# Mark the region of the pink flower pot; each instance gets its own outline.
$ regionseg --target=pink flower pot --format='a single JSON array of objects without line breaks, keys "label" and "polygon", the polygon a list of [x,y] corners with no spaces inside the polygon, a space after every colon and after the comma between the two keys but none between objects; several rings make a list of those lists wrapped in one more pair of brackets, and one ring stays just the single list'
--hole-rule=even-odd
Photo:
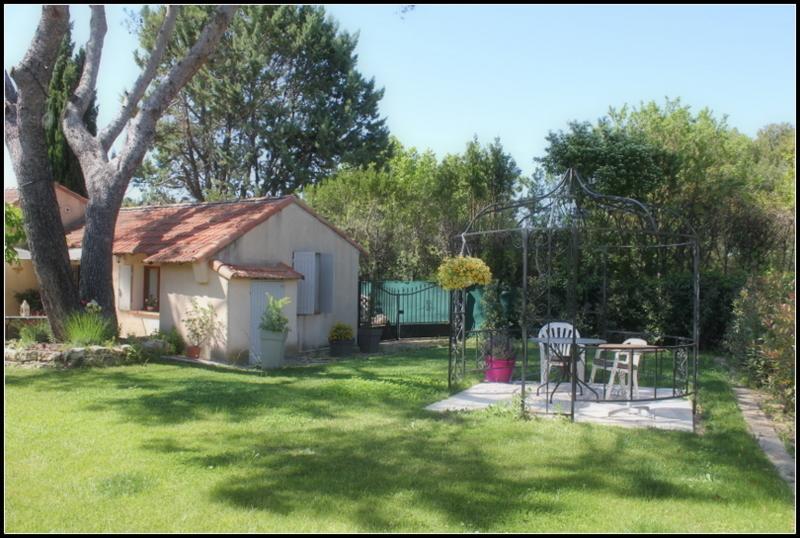
[{"label": "pink flower pot", "polygon": [[503,359],[487,356],[485,360],[487,369],[485,372],[485,381],[490,382],[498,382],[507,383],[511,380],[515,363],[515,359]]}]

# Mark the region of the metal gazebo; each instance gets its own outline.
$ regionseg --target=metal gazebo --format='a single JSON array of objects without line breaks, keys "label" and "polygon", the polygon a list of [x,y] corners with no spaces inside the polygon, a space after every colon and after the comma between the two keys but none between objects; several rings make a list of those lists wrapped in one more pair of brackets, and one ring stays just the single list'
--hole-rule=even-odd
[{"label": "metal gazebo", "polygon": [[[574,421],[576,401],[587,400],[634,403],[691,397],[693,415],[696,410],[699,330],[699,252],[695,231],[676,230],[673,212],[657,210],[631,198],[598,193],[573,169],[568,169],[548,192],[518,200],[489,205],[478,212],[462,233],[454,237],[462,255],[485,257],[494,275],[503,275],[515,300],[508,300],[510,325],[502,328],[470,326],[470,309],[475,307],[470,288],[451,291],[448,387],[452,390],[468,377],[488,371],[482,346],[501,333],[511,333],[521,359],[514,376],[520,385],[522,412],[526,410],[529,395],[544,390],[545,413],[567,414]],[[578,367],[605,367],[604,378],[614,357],[627,357],[625,383],[614,385],[613,369],[611,379],[589,386]],[[564,371],[558,383],[568,390],[569,410],[551,405],[558,386],[549,374],[556,342],[569,351],[561,358]],[[575,329],[568,336],[559,338],[541,334],[556,321]],[[632,352],[622,343],[636,336],[648,345]],[[637,379],[650,388],[640,391],[632,385]],[[633,370],[635,352],[645,359]],[[539,378],[530,367],[539,361]]]}]

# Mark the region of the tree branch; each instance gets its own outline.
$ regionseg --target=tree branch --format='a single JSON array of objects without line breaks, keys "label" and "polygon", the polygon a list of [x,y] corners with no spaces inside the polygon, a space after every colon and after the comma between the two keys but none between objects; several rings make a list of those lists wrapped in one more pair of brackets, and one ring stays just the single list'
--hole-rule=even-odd
[{"label": "tree branch", "polygon": [[162,60],[175,26],[179,7],[169,5],[165,17],[158,34],[154,48],[144,69],[136,81],[131,91],[126,98],[123,108],[118,115],[100,134],[99,138],[103,149],[107,152],[121,132],[129,119],[133,117],[136,106],[143,97],[147,88],[151,83]]},{"label": "tree branch", "polygon": [[143,103],[139,111],[132,121],[129,128],[130,137],[127,144],[113,162],[118,172],[117,178],[130,177],[135,169],[140,165],[146,151],[155,134],[155,126],[161,115],[182,88],[200,68],[218,44],[229,24],[238,6],[225,5],[218,8],[214,17],[205,27],[197,41],[184,58],[173,66],[165,79]]},{"label": "tree branch", "polygon": [[90,25],[90,36],[86,49],[86,55],[82,74],[78,86],[73,95],[66,104],[62,126],[65,137],[74,153],[78,158],[85,175],[88,190],[93,188],[92,174],[88,172],[101,164],[107,162],[107,157],[98,141],[89,131],[84,123],[83,118],[90,104],[95,91],[104,40],[107,29],[104,6],[92,6],[92,15]]}]

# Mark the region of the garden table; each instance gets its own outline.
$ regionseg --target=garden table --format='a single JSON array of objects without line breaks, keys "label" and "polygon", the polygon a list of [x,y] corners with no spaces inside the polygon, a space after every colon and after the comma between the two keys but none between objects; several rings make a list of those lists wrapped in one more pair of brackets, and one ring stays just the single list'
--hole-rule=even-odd
[{"label": "garden table", "polygon": [[[550,352],[556,355],[564,364],[570,366],[564,368],[562,377],[560,377],[549,397],[550,402],[552,403],[554,394],[560,384],[567,380],[574,380],[579,389],[582,384],[593,393],[598,401],[600,400],[598,393],[588,384],[574,375],[572,371],[576,365],[570,357],[561,355],[555,347],[551,347]],[[580,337],[572,338],[530,337],[528,341],[536,343],[555,346],[562,345],[576,345],[581,347],[588,346],[596,346],[606,344],[606,340],[595,338],[586,338]],[[537,388],[537,395],[542,386],[549,385],[549,382],[540,384]]]}]

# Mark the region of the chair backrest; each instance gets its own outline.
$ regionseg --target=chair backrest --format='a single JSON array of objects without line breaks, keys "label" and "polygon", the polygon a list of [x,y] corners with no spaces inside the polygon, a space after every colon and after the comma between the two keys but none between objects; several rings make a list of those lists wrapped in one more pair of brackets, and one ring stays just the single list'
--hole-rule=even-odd
[{"label": "chair backrest", "polygon": [[[625,344],[644,345],[648,345],[647,341],[643,339],[639,338],[628,338],[622,343]],[[635,351],[632,353],[633,357],[633,363],[634,367],[638,367],[640,358],[642,354],[640,351]],[[622,353],[628,353],[627,351]]]},{"label": "chair backrest", "polygon": [[[543,339],[548,337],[553,338],[572,338],[574,333],[575,338],[580,338],[580,334],[570,323],[564,322],[550,322],[541,327],[537,337]],[[550,347],[554,349],[558,354],[565,357],[570,353],[571,348],[571,344],[550,344]],[[542,358],[548,354],[548,345],[540,342],[540,351]]]}]

